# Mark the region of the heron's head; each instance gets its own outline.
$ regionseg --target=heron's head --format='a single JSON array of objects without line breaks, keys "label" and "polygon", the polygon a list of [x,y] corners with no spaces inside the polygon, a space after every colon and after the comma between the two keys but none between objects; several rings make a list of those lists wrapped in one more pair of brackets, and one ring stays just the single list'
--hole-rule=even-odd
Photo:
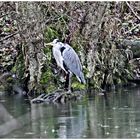
[{"label": "heron's head", "polygon": [[59,39],[55,39],[51,42],[46,44],[48,46],[53,46],[59,42]]}]

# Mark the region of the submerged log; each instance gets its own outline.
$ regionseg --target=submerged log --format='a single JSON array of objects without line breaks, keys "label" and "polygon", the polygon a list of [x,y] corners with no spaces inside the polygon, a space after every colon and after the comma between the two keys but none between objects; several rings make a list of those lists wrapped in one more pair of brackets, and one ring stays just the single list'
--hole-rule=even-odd
[{"label": "submerged log", "polygon": [[70,100],[77,100],[81,99],[86,92],[85,90],[79,91],[75,91],[71,93],[67,93],[69,92],[62,90],[58,90],[51,93],[47,94],[42,94],[36,98],[32,99],[31,102],[32,103],[64,103]]}]

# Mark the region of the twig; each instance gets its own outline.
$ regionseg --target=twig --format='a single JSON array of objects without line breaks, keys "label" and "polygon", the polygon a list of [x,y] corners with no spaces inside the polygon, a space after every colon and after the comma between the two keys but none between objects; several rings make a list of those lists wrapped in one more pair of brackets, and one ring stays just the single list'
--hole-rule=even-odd
[{"label": "twig", "polygon": [[135,13],[133,9],[127,1],[126,2],[127,6],[129,7],[132,12],[138,19],[139,21],[140,19],[140,17]]},{"label": "twig", "polygon": [[7,39],[19,33],[19,31],[16,32],[7,36],[0,40],[0,42],[2,42]]},{"label": "twig", "polygon": [[7,13],[2,15],[0,17],[1,18],[5,16],[9,14]]},{"label": "twig", "polygon": [[140,24],[138,24],[132,28],[128,31],[124,32],[124,34],[126,34],[130,32],[140,26]]},{"label": "twig", "polygon": [[7,15],[12,15],[10,14],[17,13],[13,11],[8,13],[7,13],[0,16],[0,18],[1,18]]}]

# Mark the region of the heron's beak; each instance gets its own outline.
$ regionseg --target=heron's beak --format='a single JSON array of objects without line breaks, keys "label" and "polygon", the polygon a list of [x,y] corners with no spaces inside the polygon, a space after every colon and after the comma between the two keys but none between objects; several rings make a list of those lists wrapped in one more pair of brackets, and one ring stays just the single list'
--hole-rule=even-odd
[{"label": "heron's beak", "polygon": [[47,46],[53,46],[53,43],[51,41],[50,43],[44,44]]}]

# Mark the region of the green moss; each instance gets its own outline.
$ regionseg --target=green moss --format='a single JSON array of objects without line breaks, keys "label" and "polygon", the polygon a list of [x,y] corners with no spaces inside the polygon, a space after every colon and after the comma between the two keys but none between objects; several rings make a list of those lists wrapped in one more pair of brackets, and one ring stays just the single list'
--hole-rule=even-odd
[{"label": "green moss", "polygon": [[57,38],[61,37],[60,36],[57,30],[51,25],[47,27],[44,32],[45,32],[45,42],[47,43],[52,41],[53,39]]},{"label": "green moss", "polygon": [[17,74],[19,79],[22,79],[25,71],[25,67],[24,63],[25,61],[23,57],[23,54],[21,53],[20,52],[19,56],[18,56],[14,66],[11,71],[12,71],[12,72]]},{"label": "green moss", "polygon": [[52,76],[53,76],[50,70],[45,71],[47,72],[43,72],[41,78],[40,83],[43,84],[48,83],[52,80]]},{"label": "green moss", "polygon": [[45,90],[46,93],[54,90],[58,87],[57,86],[54,82],[55,77],[54,76],[52,72],[50,67],[47,68],[43,70],[40,82],[41,83],[39,84],[46,85]]},{"label": "green moss", "polygon": [[56,90],[57,88],[54,84],[50,84],[47,89],[47,93],[49,93]]},{"label": "green moss", "polygon": [[72,82],[72,87],[76,90],[81,90],[86,88],[87,87],[83,84],[79,83],[79,81],[76,81]]},{"label": "green moss", "polygon": [[13,78],[12,77],[8,77],[6,80],[7,83],[12,83],[13,82]]}]

